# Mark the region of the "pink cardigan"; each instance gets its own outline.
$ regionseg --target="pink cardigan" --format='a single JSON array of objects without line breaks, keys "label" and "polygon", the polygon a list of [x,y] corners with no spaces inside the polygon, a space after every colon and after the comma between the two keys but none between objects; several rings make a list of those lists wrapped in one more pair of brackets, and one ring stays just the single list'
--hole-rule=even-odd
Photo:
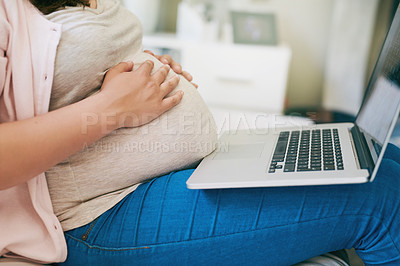
[{"label": "pink cardigan", "polygon": [[[61,26],[47,21],[28,0],[0,0],[0,123],[24,119],[48,112],[56,52],[61,34]],[[53,211],[44,173],[23,184],[0,192],[0,256],[15,256],[28,258],[32,260],[45,263],[60,262],[66,259],[67,250],[65,240],[61,226]]]}]

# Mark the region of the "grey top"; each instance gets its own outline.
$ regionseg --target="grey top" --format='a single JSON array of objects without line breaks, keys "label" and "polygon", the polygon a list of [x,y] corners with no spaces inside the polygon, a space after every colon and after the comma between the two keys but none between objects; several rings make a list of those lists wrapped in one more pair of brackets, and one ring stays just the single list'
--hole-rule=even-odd
[{"label": "grey top", "polygon": [[[64,230],[70,230],[89,223],[116,204],[141,183],[174,170],[185,168],[196,163],[213,150],[216,146],[217,139],[215,123],[207,107],[196,89],[182,77],[177,89],[185,92],[184,98],[179,105],[147,125],[137,128],[118,130],[89,146],[46,172],[51,197],[55,213],[59,219]],[[62,37],[58,48],[55,66],[55,76],[49,109],[54,110],[81,100],[98,91],[105,73],[108,69],[122,61],[131,60],[135,62],[135,69],[148,59],[155,62],[154,72],[162,66],[158,60],[142,51],[142,31],[140,23],[136,17],[122,6],[118,0],[98,0],[97,9],[77,7],[69,7],[46,16],[49,20],[62,24]],[[82,114],[83,123],[89,114]],[[171,71],[168,78],[176,74]]]}]

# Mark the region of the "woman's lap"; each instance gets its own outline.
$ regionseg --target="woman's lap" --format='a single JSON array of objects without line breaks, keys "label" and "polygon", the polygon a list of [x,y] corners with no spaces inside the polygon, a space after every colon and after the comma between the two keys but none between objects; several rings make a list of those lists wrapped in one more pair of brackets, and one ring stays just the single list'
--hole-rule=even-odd
[{"label": "woman's lap", "polygon": [[222,190],[188,190],[185,184],[192,170],[182,171],[158,178],[140,186],[123,200],[92,223],[80,228],[66,232],[66,236],[69,252],[67,264],[72,265],[192,264],[196,265],[209,264],[252,264],[289,265],[327,252],[345,248],[355,247],[360,255],[367,264],[393,260],[390,265],[400,264],[400,198],[400,151],[390,145],[376,182],[359,185],[238,189]]}]

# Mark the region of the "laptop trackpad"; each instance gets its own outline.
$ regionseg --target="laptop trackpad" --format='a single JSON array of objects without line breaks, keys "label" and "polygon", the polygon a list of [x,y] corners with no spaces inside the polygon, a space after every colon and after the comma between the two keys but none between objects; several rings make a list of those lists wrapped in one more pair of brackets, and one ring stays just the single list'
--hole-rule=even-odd
[{"label": "laptop trackpad", "polygon": [[261,155],[263,151],[265,143],[253,143],[251,144],[231,144],[226,147],[222,148],[221,149],[216,155],[213,159],[214,160],[221,160],[242,159],[246,159],[259,158]]}]

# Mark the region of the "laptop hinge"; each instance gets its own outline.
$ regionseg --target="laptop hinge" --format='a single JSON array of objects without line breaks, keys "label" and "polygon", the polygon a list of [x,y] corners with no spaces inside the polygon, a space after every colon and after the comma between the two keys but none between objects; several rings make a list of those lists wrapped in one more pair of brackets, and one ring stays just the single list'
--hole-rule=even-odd
[{"label": "laptop hinge", "polygon": [[352,138],[353,136],[354,147],[355,147],[361,169],[367,169],[371,175],[374,168],[375,164],[373,160],[365,138],[364,135],[359,129],[357,125],[355,125],[351,130]]}]

